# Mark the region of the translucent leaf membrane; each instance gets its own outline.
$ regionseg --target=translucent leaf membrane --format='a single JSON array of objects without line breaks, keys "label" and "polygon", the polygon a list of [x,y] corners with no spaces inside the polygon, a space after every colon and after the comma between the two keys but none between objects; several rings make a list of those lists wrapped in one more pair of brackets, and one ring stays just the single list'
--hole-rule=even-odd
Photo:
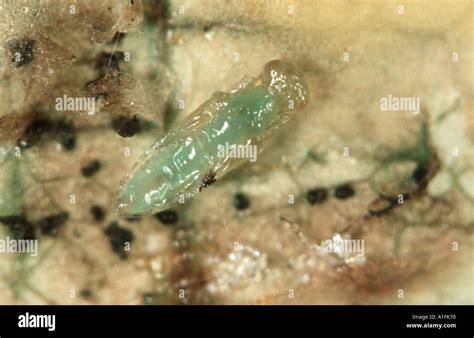
[{"label": "translucent leaf membrane", "polygon": [[136,215],[163,210],[179,202],[182,197],[192,197],[206,185],[206,180],[218,179],[249,159],[244,157],[233,157],[229,152],[219,156],[219,149],[228,146],[255,146],[259,148],[263,140],[269,137],[273,131],[288,122],[308,101],[308,89],[302,74],[283,61],[272,61],[265,66],[263,74],[254,80],[245,78],[230,94],[218,92],[184,120],[177,125],[151,148],[130,177],[122,184],[117,202],[117,211],[123,215]]}]

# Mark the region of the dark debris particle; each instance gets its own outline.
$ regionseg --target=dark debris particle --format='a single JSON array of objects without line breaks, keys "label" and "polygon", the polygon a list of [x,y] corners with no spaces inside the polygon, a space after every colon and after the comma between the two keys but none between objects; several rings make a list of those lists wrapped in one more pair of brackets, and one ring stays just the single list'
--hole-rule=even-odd
[{"label": "dark debris particle", "polygon": [[0,216],[0,222],[6,225],[11,235],[16,239],[28,239],[26,240],[36,239],[36,235],[34,225],[30,222],[22,215],[15,215],[11,216]]},{"label": "dark debris particle", "polygon": [[242,210],[246,209],[250,207],[250,201],[247,195],[241,192],[236,192],[233,199],[233,204],[236,209],[238,210]]},{"label": "dark debris particle", "polygon": [[355,195],[355,191],[353,187],[349,184],[346,183],[336,187],[335,189],[334,196],[339,199],[346,199],[351,197]]},{"label": "dark debris particle", "polygon": [[125,55],[122,51],[117,51],[113,53],[108,53],[104,52],[100,53],[97,59],[96,66],[97,71],[102,75],[105,75],[105,73],[112,70],[115,70],[120,71],[119,64],[122,60],[124,60]]},{"label": "dark debris particle", "polygon": [[90,207],[90,210],[89,210],[92,215],[94,219],[94,220],[99,222],[104,220],[105,218],[105,213],[102,207],[101,207],[97,205],[94,205]]},{"label": "dark debris particle", "polygon": [[133,136],[140,131],[140,122],[136,115],[132,117],[134,118],[129,118],[124,116],[120,116],[112,120],[112,126],[114,129],[120,136],[125,137],[131,137]]},{"label": "dark debris particle", "polygon": [[177,223],[178,219],[178,215],[176,211],[172,210],[164,210],[166,211],[162,211],[155,214],[155,216],[161,223],[166,224],[173,224]]},{"label": "dark debris particle", "polygon": [[98,172],[101,168],[101,164],[98,160],[94,160],[92,161],[83,167],[81,169],[82,175],[86,177],[89,177],[93,175]]},{"label": "dark debris particle", "polygon": [[62,145],[65,150],[70,151],[75,149],[76,143],[76,138],[74,126],[72,122],[64,121],[59,121],[57,124],[57,138],[58,142]]},{"label": "dark debris particle", "polygon": [[316,188],[308,190],[306,197],[307,201],[312,205],[316,204],[323,203],[327,198],[328,193],[326,188],[325,188],[319,187],[321,188]]},{"label": "dark debris particle", "polygon": [[122,227],[116,222],[114,220],[105,230],[105,234],[109,237],[112,249],[121,259],[127,259],[127,252],[125,248],[128,242],[130,246],[134,238],[133,233],[129,230]]},{"label": "dark debris particle", "polygon": [[69,151],[74,149],[76,144],[76,138],[73,123],[66,121],[60,121],[56,122],[43,118],[37,118],[30,123],[21,137],[17,140],[17,145],[24,149],[30,148],[40,142],[48,133],[48,136],[55,135],[57,140],[64,148],[64,149]]},{"label": "dark debris particle", "polygon": [[36,41],[31,39],[13,39],[7,42],[7,46],[13,67],[14,66],[18,68],[29,64],[33,61],[35,52],[35,47]]},{"label": "dark debris particle", "polygon": [[22,136],[17,143],[22,149],[30,148],[39,142],[44,134],[54,129],[54,124],[50,120],[39,118],[41,119],[36,119],[31,122],[26,129]]},{"label": "dark debris particle", "polygon": [[203,178],[199,187],[199,192],[201,192],[203,188],[209,187],[211,185],[216,182],[216,172],[212,169],[208,171]]},{"label": "dark debris particle", "polygon": [[426,177],[428,173],[428,169],[426,165],[423,163],[419,163],[412,173],[411,178],[412,176],[413,181],[414,181],[418,184],[422,182]]},{"label": "dark debris particle", "polygon": [[46,235],[53,235],[53,236],[57,234],[58,229],[65,225],[65,224],[69,217],[69,213],[67,212],[60,212],[60,213],[48,216],[41,219],[37,222],[38,226],[41,230],[42,233]]},{"label": "dark debris particle", "polygon": [[112,39],[109,43],[112,44],[120,44],[123,39],[126,35],[126,33],[125,32],[121,32],[117,31]]}]

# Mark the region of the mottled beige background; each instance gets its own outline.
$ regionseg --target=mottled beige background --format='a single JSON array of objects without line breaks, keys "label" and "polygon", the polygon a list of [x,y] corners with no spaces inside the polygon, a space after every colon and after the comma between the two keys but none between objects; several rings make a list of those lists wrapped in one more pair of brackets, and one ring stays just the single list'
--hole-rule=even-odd
[{"label": "mottled beige background", "polygon": [[[83,1],[6,2],[1,13],[2,46],[10,37],[33,36],[38,42],[39,54],[30,66],[16,69],[10,66],[6,52],[2,55],[0,142],[9,151],[37,111],[54,119],[66,116],[79,128],[77,150],[67,153],[53,140],[24,151],[18,159],[3,162],[0,171],[0,212],[16,207],[33,219],[66,209],[71,217],[56,237],[39,236],[40,257],[0,254],[0,303],[41,304],[131,304],[230,303],[275,304],[473,304],[474,146],[473,81],[473,3],[469,1],[191,1],[145,2],[143,19],[141,2],[103,1],[99,4]],[[117,218],[111,206],[120,181],[142,154],[171,124],[191,112],[217,90],[227,90],[245,75],[257,76],[266,62],[282,58],[302,68],[310,87],[311,101],[293,122],[267,142],[256,163],[245,165],[177,209],[180,224],[167,227],[149,215],[134,223]],[[100,102],[100,111],[94,116],[54,111],[54,98],[63,95],[89,95],[83,85],[93,79],[96,54],[113,49],[131,53],[131,62],[121,64],[124,82],[107,84],[110,95]],[[436,154],[431,161],[438,166],[424,189],[406,183],[416,165],[414,161],[385,161],[387,157],[417,143],[423,125],[427,125],[429,148]],[[338,234],[365,242],[365,261],[319,252],[317,244]],[[104,229],[114,219],[136,236],[127,260],[120,260],[112,251]],[[108,125],[112,115],[135,115],[157,123],[154,127],[131,138],[122,138]],[[318,186],[332,188],[349,181],[357,194],[346,201],[330,197],[325,204],[310,206],[305,199],[306,190]],[[380,194],[395,194],[411,191],[414,197],[382,217],[366,216]],[[380,99],[389,95],[421,98],[421,113],[380,110]],[[238,213],[231,204],[235,191],[244,191],[252,201],[249,209]],[[80,167],[98,157],[104,169],[91,178],[80,177]],[[92,203],[104,206],[108,216],[103,223],[94,222],[88,211]],[[21,187],[11,188],[11,166],[21,173]],[[107,44],[117,31],[129,31],[120,45]],[[21,190],[21,205],[12,206],[12,188]],[[75,16],[66,12],[72,2],[78,7]],[[76,204],[70,204],[69,194],[76,195]],[[1,226],[1,238],[8,234]],[[127,146],[132,155],[123,155]],[[453,156],[454,146],[460,155]]]}]

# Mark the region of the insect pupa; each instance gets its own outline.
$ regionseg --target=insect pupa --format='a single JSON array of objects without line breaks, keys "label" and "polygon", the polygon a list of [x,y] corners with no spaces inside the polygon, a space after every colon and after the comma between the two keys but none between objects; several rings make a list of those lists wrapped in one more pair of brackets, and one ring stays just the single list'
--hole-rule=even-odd
[{"label": "insect pupa", "polygon": [[162,211],[178,203],[181,195],[192,196],[248,159],[228,156],[218,156],[218,149],[227,143],[234,145],[254,145],[258,147],[278,128],[284,125],[294,117],[296,112],[302,109],[308,101],[308,88],[302,73],[287,63],[279,60],[275,60],[265,64],[263,73],[257,78],[246,77],[228,93],[217,92],[187,117],[182,120],[148,150],[136,166],[131,175],[126,176],[121,185],[116,203],[116,211],[123,216],[131,216]]}]

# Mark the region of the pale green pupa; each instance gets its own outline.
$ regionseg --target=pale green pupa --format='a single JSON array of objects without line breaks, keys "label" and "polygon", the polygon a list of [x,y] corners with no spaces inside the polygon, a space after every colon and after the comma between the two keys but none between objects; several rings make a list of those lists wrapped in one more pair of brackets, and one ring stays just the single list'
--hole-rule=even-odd
[{"label": "pale green pupa", "polygon": [[294,117],[296,112],[302,109],[308,101],[308,88],[302,73],[287,63],[279,60],[275,60],[265,64],[263,73],[257,78],[246,77],[228,93],[218,92],[175,126],[148,150],[130,175],[127,175],[121,185],[116,204],[116,210],[121,216],[131,217],[164,210],[173,206],[183,200],[183,195],[187,198],[192,197],[204,187],[216,180],[249,159],[217,156],[219,147],[227,143],[237,145],[257,145],[260,153],[262,141],[271,135],[274,130],[282,126]]}]

